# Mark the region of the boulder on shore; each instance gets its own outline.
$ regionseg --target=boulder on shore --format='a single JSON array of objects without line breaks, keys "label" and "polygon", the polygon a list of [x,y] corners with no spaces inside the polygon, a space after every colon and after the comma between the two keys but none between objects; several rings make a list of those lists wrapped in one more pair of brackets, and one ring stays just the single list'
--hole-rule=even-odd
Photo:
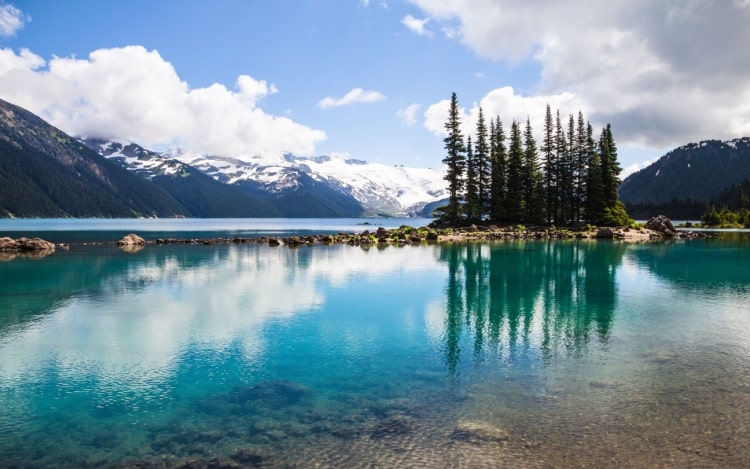
[{"label": "boulder on shore", "polygon": [[613,229],[609,227],[602,227],[597,230],[596,237],[598,239],[614,239],[615,235],[615,233]]},{"label": "boulder on shore", "polygon": [[143,238],[135,234],[132,233],[125,236],[116,243],[120,246],[143,246],[147,243]]},{"label": "boulder on shore", "polygon": [[674,237],[676,233],[676,230],[671,220],[667,217],[663,215],[659,215],[648,220],[646,224],[646,228],[660,233],[666,237]]}]

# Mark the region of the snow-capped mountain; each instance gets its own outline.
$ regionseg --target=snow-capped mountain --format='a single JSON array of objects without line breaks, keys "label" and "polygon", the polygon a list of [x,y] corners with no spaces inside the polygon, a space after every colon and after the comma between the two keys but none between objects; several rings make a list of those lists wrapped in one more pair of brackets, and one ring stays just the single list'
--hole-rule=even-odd
[{"label": "snow-capped mountain", "polygon": [[188,167],[180,161],[146,149],[134,143],[126,141],[112,141],[97,139],[85,139],[84,144],[101,155],[113,160],[137,174],[147,179],[162,175],[167,176],[179,175],[187,171]]},{"label": "snow-capped mountain", "polygon": [[297,190],[304,181],[309,179],[355,199],[363,206],[365,215],[412,216],[420,214],[425,205],[447,198],[442,170],[393,166],[336,156],[301,157],[286,155],[280,158],[257,156],[243,159],[230,157],[202,155],[177,149],[162,153],[153,152],[131,142],[88,139],[85,143],[100,154],[117,162],[132,171],[148,179],[158,176],[188,174],[192,167],[220,182],[231,185],[253,184],[255,189],[274,194]]},{"label": "snow-capped mountain", "polygon": [[201,155],[178,150],[174,150],[163,155],[185,162],[222,182],[233,184],[249,181],[260,183],[269,193],[293,190],[299,183],[301,174],[306,174],[315,181],[325,184],[342,193],[349,195],[361,203],[365,210],[365,215],[408,216],[418,214],[426,205],[447,198],[443,170],[393,166],[336,156],[300,157],[289,155],[279,158],[257,156],[247,159]]}]

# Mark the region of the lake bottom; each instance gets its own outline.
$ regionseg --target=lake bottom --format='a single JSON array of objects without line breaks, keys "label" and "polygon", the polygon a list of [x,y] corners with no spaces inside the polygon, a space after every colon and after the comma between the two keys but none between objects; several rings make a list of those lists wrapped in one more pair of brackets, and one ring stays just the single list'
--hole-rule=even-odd
[{"label": "lake bottom", "polygon": [[311,386],[288,381],[264,381],[174,404],[170,412],[127,411],[118,404],[92,407],[88,413],[57,411],[55,421],[24,434],[23,445],[2,448],[3,467],[486,467],[647,467],[655,465],[677,467],[746,467],[750,453],[750,394],[748,387],[709,362],[696,373],[696,362],[663,349],[644,353],[644,364],[654,372],[682,369],[686,374],[664,377],[664,383],[647,396],[631,389],[626,380],[607,379],[606,370],[600,370],[601,380],[589,376],[542,379],[504,374],[488,377],[479,384],[444,388],[445,375],[438,370],[421,370],[407,386],[397,383],[321,392]]}]

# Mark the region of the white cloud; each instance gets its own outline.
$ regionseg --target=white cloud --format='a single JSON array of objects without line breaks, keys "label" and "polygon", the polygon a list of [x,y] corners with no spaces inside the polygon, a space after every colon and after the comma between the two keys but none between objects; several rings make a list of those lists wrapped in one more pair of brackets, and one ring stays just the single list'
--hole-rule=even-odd
[{"label": "white cloud", "polygon": [[520,0],[411,0],[431,20],[481,57],[515,63],[535,61],[542,68],[535,89],[541,97],[571,94],[592,121],[613,123],[619,142],[652,147],[674,146],[706,138],[726,139],[750,134],[750,80],[750,58],[746,44],[750,43],[750,3],[746,0],[725,1],[655,2],[648,0],[614,0],[606,2],[592,2],[585,0],[528,2]]},{"label": "white cloud", "polygon": [[413,126],[416,122],[416,115],[421,107],[421,105],[415,103],[410,105],[405,108],[397,109],[396,115],[401,121],[404,125],[409,126]]},{"label": "white cloud", "polygon": [[639,171],[642,169],[646,168],[658,160],[660,158],[651,159],[641,162],[632,164],[624,168],[619,176],[621,180],[623,180],[630,175]]},{"label": "white cloud", "polygon": [[26,22],[30,21],[30,18],[22,13],[22,11],[10,4],[0,4],[0,37],[8,37],[12,36],[23,27]]},{"label": "white cloud", "polygon": [[426,36],[432,36],[432,32],[425,28],[429,21],[429,17],[421,20],[416,18],[409,14],[402,19],[401,23],[413,32],[419,35]]},{"label": "white cloud", "polygon": [[[425,120],[423,126],[432,133],[442,138],[446,136],[444,126],[449,114],[450,104],[450,100],[446,99],[429,106],[423,114]],[[460,115],[464,116],[464,111],[462,107],[460,110]]]},{"label": "white cloud", "polygon": [[384,95],[376,91],[367,91],[360,88],[354,88],[341,98],[326,97],[319,101],[318,106],[323,109],[327,109],[335,107],[339,107],[359,103],[374,103],[385,99]]},{"label": "white cloud", "polygon": [[233,91],[220,84],[193,89],[179,77],[171,64],[163,59],[157,51],[149,51],[139,45],[120,48],[95,50],[85,59],[55,57],[48,62],[24,49],[19,55],[8,49],[0,49],[0,87],[2,98],[28,109],[73,135],[109,138],[129,139],[147,146],[178,145],[194,152],[239,156],[278,155],[288,152],[304,155],[315,154],[315,144],[326,139],[325,133],[297,123],[288,118],[268,114],[259,107],[261,99],[278,91],[274,85],[245,75],[239,76]]},{"label": "white cloud", "polygon": [[46,63],[44,59],[27,49],[22,49],[19,55],[17,54],[10,49],[0,49],[0,76],[7,75],[15,71],[22,71],[35,70],[45,65]]},{"label": "white cloud", "polygon": [[[569,114],[577,114],[581,110],[586,116],[586,105],[571,93],[564,93],[553,95],[524,96],[517,94],[512,87],[502,87],[490,91],[478,103],[474,103],[467,113],[465,107],[460,107],[461,130],[464,136],[475,133],[479,110],[481,106],[486,122],[496,116],[500,117],[507,134],[513,120],[525,124],[528,117],[531,121],[535,131],[540,132],[547,104],[554,110],[559,110],[562,116],[566,119]],[[444,125],[448,117],[450,101],[446,99],[429,106],[424,115],[425,119],[424,127],[437,136],[444,137],[445,133]]]}]

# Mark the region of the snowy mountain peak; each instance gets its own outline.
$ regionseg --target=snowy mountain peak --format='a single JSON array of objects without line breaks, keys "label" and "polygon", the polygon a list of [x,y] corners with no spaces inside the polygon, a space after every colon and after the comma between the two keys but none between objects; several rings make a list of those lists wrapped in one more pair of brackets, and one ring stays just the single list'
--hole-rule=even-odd
[{"label": "snowy mountain peak", "polygon": [[108,142],[88,139],[86,144],[104,156],[114,159],[127,168],[150,177],[158,175],[173,175],[186,170],[186,164],[225,184],[247,184],[258,185],[263,191],[274,194],[298,190],[303,179],[310,180],[356,199],[365,209],[365,215],[411,216],[420,213],[426,205],[447,198],[446,186],[442,170],[396,166],[368,162],[351,158],[347,155],[324,155],[312,157],[301,157],[289,154],[278,157],[253,156],[249,157],[234,157],[199,154],[180,149],[173,149],[160,154],[150,151],[130,142]]},{"label": "snowy mountain peak", "polygon": [[99,154],[115,161],[132,171],[148,179],[158,176],[172,176],[186,173],[188,169],[185,164],[177,160],[146,149],[132,142],[126,141],[110,141],[90,138],[82,141],[85,145]]}]

